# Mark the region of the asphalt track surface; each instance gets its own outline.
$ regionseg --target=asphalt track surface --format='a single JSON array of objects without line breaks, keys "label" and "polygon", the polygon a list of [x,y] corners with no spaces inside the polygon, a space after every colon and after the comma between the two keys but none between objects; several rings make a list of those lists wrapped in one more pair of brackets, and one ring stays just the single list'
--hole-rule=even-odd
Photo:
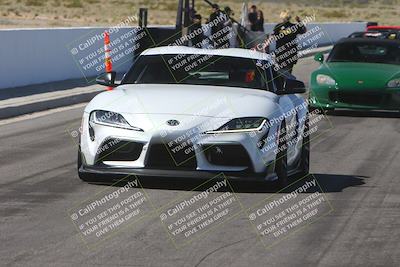
[{"label": "asphalt track surface", "polygon": [[[34,116],[0,123],[0,183],[0,265],[31,266],[283,266],[400,266],[400,124],[398,114],[380,113],[341,112],[327,115],[330,123],[326,120],[321,122],[320,127],[323,134],[312,140],[311,153],[311,171],[325,193],[325,197],[331,206],[331,211],[287,237],[279,239],[274,245],[262,243],[249,222],[247,214],[241,213],[185,246],[177,249],[171,241],[158,216],[153,213],[142,220],[121,230],[112,237],[89,249],[82,240],[69,215],[68,210],[102,190],[110,190],[109,186],[89,184],[79,181],[76,171],[76,161],[77,147],[70,131],[79,127],[83,107],[79,106]],[[195,186],[193,182],[181,183],[165,180],[149,183],[144,189],[156,208],[186,193]],[[235,186],[237,195],[246,208],[262,199],[272,196],[276,190],[273,185],[241,184]],[[304,80],[316,65],[304,59],[295,71]],[[299,198],[303,199],[312,193],[302,193]]]}]

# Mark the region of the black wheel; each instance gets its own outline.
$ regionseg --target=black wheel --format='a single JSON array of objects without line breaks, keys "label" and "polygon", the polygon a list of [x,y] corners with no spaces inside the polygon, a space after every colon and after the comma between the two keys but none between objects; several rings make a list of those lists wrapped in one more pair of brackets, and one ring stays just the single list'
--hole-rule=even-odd
[{"label": "black wheel", "polygon": [[278,152],[276,157],[275,168],[275,173],[277,174],[278,180],[277,178],[278,186],[281,188],[285,188],[288,184],[288,174],[287,153],[286,131],[286,129],[285,124],[283,123],[280,130],[278,142],[279,142],[278,148]]},{"label": "black wheel", "polygon": [[301,154],[300,173],[301,177],[303,177],[309,174],[310,153],[310,144],[309,125],[309,114],[307,114],[306,117],[303,135],[302,147]]}]

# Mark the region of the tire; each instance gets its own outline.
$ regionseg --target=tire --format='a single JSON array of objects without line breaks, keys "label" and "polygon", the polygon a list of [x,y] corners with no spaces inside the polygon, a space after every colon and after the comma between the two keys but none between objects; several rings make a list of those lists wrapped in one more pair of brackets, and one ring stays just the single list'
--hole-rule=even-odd
[{"label": "tire", "polygon": [[286,127],[284,123],[283,122],[279,135],[279,143],[278,148],[279,150],[276,157],[275,168],[275,172],[278,178],[277,181],[279,187],[282,188],[286,187],[288,184],[288,172],[287,155],[286,134]]},{"label": "tire", "polygon": [[[300,167],[300,173],[301,177],[303,177],[309,174],[309,170],[310,170],[309,166],[310,160],[310,137],[308,133],[307,136],[304,136],[302,142],[301,158]],[[306,117],[303,135],[309,131],[309,114],[307,114]]]}]

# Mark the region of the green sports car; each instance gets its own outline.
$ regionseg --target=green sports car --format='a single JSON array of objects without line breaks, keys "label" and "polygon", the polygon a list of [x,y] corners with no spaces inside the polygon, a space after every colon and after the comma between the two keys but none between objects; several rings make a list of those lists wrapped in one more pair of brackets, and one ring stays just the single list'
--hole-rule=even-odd
[{"label": "green sports car", "polygon": [[333,48],[326,61],[324,61],[324,56],[322,53],[315,55],[315,60],[319,61],[321,65],[318,69],[311,74],[310,88],[310,107],[328,110],[332,110],[336,108],[353,109],[384,110],[400,110],[400,40],[382,40],[367,38],[346,38],[339,41]]}]

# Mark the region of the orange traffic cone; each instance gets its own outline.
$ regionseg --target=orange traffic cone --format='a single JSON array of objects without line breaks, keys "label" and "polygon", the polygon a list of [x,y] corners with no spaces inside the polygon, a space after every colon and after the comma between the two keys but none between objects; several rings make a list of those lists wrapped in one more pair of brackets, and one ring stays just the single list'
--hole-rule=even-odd
[{"label": "orange traffic cone", "polygon": [[[107,73],[112,72],[112,65],[111,54],[110,56],[111,51],[109,47],[110,43],[110,39],[109,34],[106,30],[104,33],[104,41],[105,59],[105,70]],[[110,87],[107,87],[107,90],[111,90],[114,88]]]}]

